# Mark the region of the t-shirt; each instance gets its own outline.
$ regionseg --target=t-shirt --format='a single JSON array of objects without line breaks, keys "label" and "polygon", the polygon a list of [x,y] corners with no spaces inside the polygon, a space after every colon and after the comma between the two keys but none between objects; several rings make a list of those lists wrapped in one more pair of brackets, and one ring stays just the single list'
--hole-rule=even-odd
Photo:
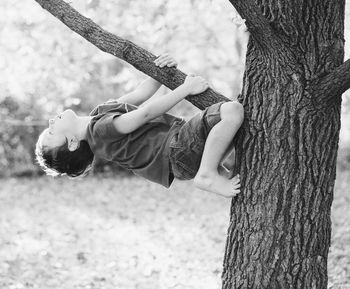
[{"label": "t-shirt", "polygon": [[170,150],[169,145],[170,141],[184,122],[182,119],[166,113],[148,122],[129,134],[123,134],[117,131],[113,123],[114,118],[138,108],[134,105],[113,101],[109,101],[98,106],[89,114],[93,117],[87,128],[87,140],[95,156],[110,161],[116,162],[121,166],[149,180],[160,184],[168,188],[171,184],[174,178],[170,168],[169,156]]}]

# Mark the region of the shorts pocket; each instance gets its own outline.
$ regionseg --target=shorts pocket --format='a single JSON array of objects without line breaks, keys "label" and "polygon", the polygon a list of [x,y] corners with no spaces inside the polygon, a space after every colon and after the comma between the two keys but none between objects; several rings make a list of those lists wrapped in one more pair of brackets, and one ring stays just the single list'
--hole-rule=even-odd
[{"label": "shorts pocket", "polygon": [[191,168],[190,169],[186,163],[186,161],[185,152],[180,148],[176,148],[172,147],[170,151],[170,162],[172,167],[172,171],[174,175],[174,177],[180,180],[188,180],[194,178],[195,174]]},{"label": "shorts pocket", "polygon": [[189,180],[194,178],[196,174],[193,170],[188,167],[182,160],[181,162],[181,158],[180,158],[175,161],[177,174],[176,175],[177,178],[181,180]]},{"label": "shorts pocket", "polygon": [[194,178],[199,168],[203,151],[203,145],[197,141],[189,142],[187,147],[171,147],[171,160],[174,167],[173,169],[175,177],[179,179],[186,180]]},{"label": "shorts pocket", "polygon": [[199,168],[203,151],[205,140],[204,126],[202,120],[203,114],[198,114],[190,120],[182,127],[177,135],[172,139],[170,143],[171,155],[171,160],[175,177],[179,179],[191,179],[195,177]]}]

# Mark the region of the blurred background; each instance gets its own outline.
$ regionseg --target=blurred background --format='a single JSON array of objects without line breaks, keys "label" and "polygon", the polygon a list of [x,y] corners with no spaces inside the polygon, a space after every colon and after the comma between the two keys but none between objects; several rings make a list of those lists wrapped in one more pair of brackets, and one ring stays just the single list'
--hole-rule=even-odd
[{"label": "blurred background", "polygon": [[[93,175],[81,181],[45,177],[35,163],[33,152],[38,135],[46,125],[49,118],[69,107],[81,114],[88,114],[94,106],[109,99],[117,98],[135,88],[146,76],[124,62],[101,51],[72,31],[43,9],[33,0],[2,0],[0,4],[0,200],[0,288],[220,288],[220,278],[229,214],[230,201],[196,190],[190,182],[178,182],[169,190],[129,175],[113,165],[98,160]],[[71,0],[71,5],[108,31],[130,40],[155,54],[168,52],[178,61],[180,70],[200,74],[209,80],[212,87],[233,100],[240,91],[244,69],[247,34],[244,25],[227,0],[180,1],[152,0],[148,1],[124,0],[115,1],[85,0]],[[343,98],[342,124],[335,198],[333,205],[333,232],[329,263],[330,288],[350,288],[350,198],[349,194],[350,174],[350,102],[348,91]],[[171,112],[187,117],[199,110],[185,102],[176,106]],[[350,0],[347,1],[345,40],[350,39]],[[350,58],[350,45],[346,42],[346,58]],[[167,93],[167,88],[161,88],[159,93]]]}]

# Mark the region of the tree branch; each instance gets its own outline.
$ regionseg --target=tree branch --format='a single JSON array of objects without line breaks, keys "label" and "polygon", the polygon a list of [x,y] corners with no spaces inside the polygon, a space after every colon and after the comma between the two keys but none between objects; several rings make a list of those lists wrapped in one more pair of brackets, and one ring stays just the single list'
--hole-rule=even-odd
[{"label": "tree branch", "polygon": [[[166,67],[162,68],[156,66],[153,62],[156,56],[128,40],[123,39],[115,35],[104,30],[90,19],[83,16],[68,4],[62,0],[34,0],[38,3],[46,10],[56,17],[72,30],[80,35],[101,50],[111,54],[127,62],[139,70],[173,90],[184,82],[186,74],[175,68],[170,68]],[[229,99],[209,88],[209,89],[202,93],[197,95],[187,97],[186,99],[199,108],[202,109],[220,101],[229,101]]]},{"label": "tree branch", "polygon": [[314,83],[311,84],[312,89],[316,95],[318,95],[317,99],[323,102],[330,100],[335,97],[340,95],[350,88],[350,58],[348,60],[328,74],[322,78],[317,79]]},{"label": "tree branch", "polygon": [[259,8],[253,1],[249,0],[230,0],[230,2],[234,7],[239,14],[245,21],[245,23],[252,37],[261,45],[265,48],[269,48],[269,44],[268,40],[274,37],[272,29],[268,20],[264,17]]},{"label": "tree branch", "polygon": [[298,72],[302,73],[302,70],[297,63],[296,58],[291,49],[285,45],[283,40],[280,35],[275,32],[270,23],[262,13],[258,5],[252,0],[229,0],[230,2],[245,21],[246,25],[251,36],[255,41],[255,42],[264,52],[268,51],[272,55],[276,55],[278,61],[283,63],[283,65],[287,65],[286,68],[290,68],[291,73]]}]

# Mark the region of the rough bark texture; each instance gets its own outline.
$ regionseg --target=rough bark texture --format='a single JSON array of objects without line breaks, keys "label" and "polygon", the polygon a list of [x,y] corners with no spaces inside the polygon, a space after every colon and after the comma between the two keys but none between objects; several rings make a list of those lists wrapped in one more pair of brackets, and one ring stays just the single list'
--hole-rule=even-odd
[{"label": "rough bark texture", "polygon": [[[162,68],[157,67],[153,62],[156,56],[128,40],[123,39],[115,35],[104,30],[90,19],[85,17],[65,2],[61,0],[34,0],[38,3],[45,9],[61,21],[72,30],[77,33],[103,51],[111,54],[127,62],[147,75],[155,79],[170,89],[174,89],[184,82],[186,74],[175,68],[170,68],[166,67]],[[197,95],[189,96],[185,98],[200,109],[202,109],[220,101],[228,101],[229,99],[209,88],[209,89],[202,93]]]},{"label": "rough bark texture", "polygon": [[[249,9],[260,11],[269,21],[274,32],[278,35],[283,47],[289,47],[295,59],[281,57],[272,50],[264,50],[260,42],[263,37],[251,37],[248,45],[243,90],[240,100],[245,107],[245,120],[238,142],[238,153],[240,157],[240,169],[242,193],[233,199],[225,254],[223,276],[223,288],[327,288],[327,260],[331,234],[331,223],[330,214],[336,170],[336,162],[340,125],[341,92],[347,87],[342,80],[337,86],[343,85],[342,89],[338,89],[335,83],[324,81],[328,77],[333,78],[339,74],[335,68],[342,64],[344,52],[344,0],[331,1],[325,0],[306,1],[258,0],[254,2],[249,0],[253,6]],[[321,80],[333,88],[331,97],[325,98],[315,84]],[[231,0],[239,13],[247,12],[242,0]],[[348,64],[344,64],[341,69],[345,69],[349,75]]]},{"label": "rough bark texture", "polygon": [[331,73],[320,79],[315,80],[313,84],[314,93],[323,96],[319,98],[319,102],[326,101],[332,101],[333,97],[337,95],[341,94],[350,88],[350,58],[345,63],[338,67]]}]

